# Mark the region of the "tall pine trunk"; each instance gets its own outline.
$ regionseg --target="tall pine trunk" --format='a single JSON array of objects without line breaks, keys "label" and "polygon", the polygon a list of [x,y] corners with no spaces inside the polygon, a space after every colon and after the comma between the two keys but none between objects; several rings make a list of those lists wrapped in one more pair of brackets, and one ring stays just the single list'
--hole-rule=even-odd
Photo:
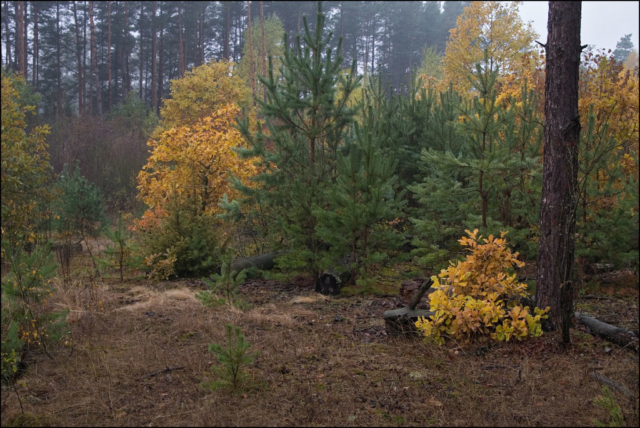
[{"label": "tall pine trunk", "polygon": [[144,64],[143,60],[144,56],[144,37],[143,39],[144,29],[143,25],[144,21],[144,2],[141,2],[140,7],[140,16],[139,20],[140,36],[140,47],[139,70],[139,98],[143,101],[143,74]]},{"label": "tall pine trunk", "polygon": [[38,66],[39,68],[38,59],[38,2],[32,2],[33,14],[34,27],[33,46],[33,66],[32,79],[32,83],[37,93],[38,89]]},{"label": "tall pine trunk", "polygon": [[[251,20],[251,10],[250,1],[246,1],[247,6],[248,26],[248,33],[249,53],[250,73],[252,94],[255,99],[255,89],[255,72],[254,61],[252,37]],[[253,102],[255,106],[255,100]]]},{"label": "tall pine trunk", "polygon": [[[223,57],[229,62],[230,56],[230,3],[226,1],[224,6],[226,13],[225,28],[223,48]],[[9,39],[7,37],[7,44]]]},{"label": "tall pine trunk", "polygon": [[[164,56],[163,41],[164,27],[160,31],[159,56],[158,79],[158,103],[156,106],[156,113],[159,114],[160,110],[161,101],[163,96],[163,87],[164,77],[163,72]],[[160,14],[162,17],[162,6],[160,9]]]},{"label": "tall pine trunk", "polygon": [[183,78],[185,70],[184,65],[184,52],[182,22],[182,2],[178,2],[178,62],[178,78]]},{"label": "tall pine trunk", "polygon": [[112,83],[112,73],[111,50],[111,1],[108,1],[108,14],[107,18],[108,24],[107,50],[108,62],[108,108],[110,112],[112,105],[112,89],[111,85]]},{"label": "tall pine trunk", "polygon": [[56,40],[57,44],[56,48],[57,60],[57,99],[56,120],[59,121],[61,117],[62,109],[62,88],[61,79],[62,75],[61,68],[61,48],[60,17],[60,2],[56,0],[56,33],[57,35]]},{"label": "tall pine trunk", "polygon": [[130,90],[130,77],[128,64],[129,60],[128,49],[128,38],[129,34],[128,23],[128,1],[125,1],[124,31],[123,43],[121,49],[121,56],[122,82],[122,95],[123,101],[126,99]]},{"label": "tall pine trunk", "polygon": [[[264,22],[263,5],[263,1],[260,1],[260,10],[261,32],[261,47],[262,51],[261,55],[262,61],[262,77],[266,79],[267,74],[266,71],[266,58],[265,39]],[[266,104],[267,98],[266,91],[263,84],[262,90],[263,92],[263,99]]]},{"label": "tall pine trunk", "polygon": [[97,113],[100,119],[102,118],[102,109],[101,90],[99,77],[98,73],[97,62],[97,56],[95,36],[95,29],[93,13],[93,1],[90,1],[89,4],[90,23],[91,43],[91,73],[95,81],[96,101]]},{"label": "tall pine trunk", "polygon": [[81,117],[83,113],[84,106],[83,102],[84,98],[83,87],[84,89],[83,78],[83,71],[82,62],[81,47],[79,25],[77,11],[77,7],[76,2],[73,2],[73,10],[75,27],[76,47],[77,72],[78,78],[78,113]]},{"label": "tall pine trunk", "polygon": [[24,1],[17,1],[16,4],[16,34],[17,38],[16,49],[16,53],[18,64],[18,74],[24,77],[26,73],[26,53],[24,48],[25,44],[24,37]]},{"label": "tall pine trunk", "polygon": [[206,4],[202,2],[202,6],[200,20],[199,43],[200,49],[200,53],[201,65],[206,63],[205,62],[205,58],[204,35],[204,23],[206,11]]},{"label": "tall pine trunk", "polygon": [[156,20],[156,1],[152,1],[152,6],[152,70],[151,99],[153,111],[155,112],[157,108],[157,49],[156,45],[157,41]]},{"label": "tall pine trunk", "polygon": [[578,110],[578,89],[581,48],[580,44],[581,2],[566,2],[550,1],[549,5],[548,26],[548,40],[545,47],[546,53],[544,155],[539,254],[537,269],[536,304],[539,308],[551,307],[550,320],[542,327],[553,330],[562,325],[564,343],[569,343],[569,330],[574,288],[571,281],[574,261],[574,237],[577,201],[578,145],[580,129],[580,120]]},{"label": "tall pine trunk", "polygon": [[13,68],[12,60],[11,47],[11,37],[9,29],[9,9],[8,2],[5,0],[4,3],[4,18],[6,42],[6,52],[5,63],[9,69]]}]

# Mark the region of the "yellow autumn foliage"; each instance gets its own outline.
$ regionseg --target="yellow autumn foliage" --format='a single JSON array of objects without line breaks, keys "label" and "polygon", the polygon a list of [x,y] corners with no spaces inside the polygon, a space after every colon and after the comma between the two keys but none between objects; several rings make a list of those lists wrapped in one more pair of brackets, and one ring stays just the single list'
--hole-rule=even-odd
[{"label": "yellow autumn foliage", "polygon": [[152,210],[156,207],[163,209],[170,202],[192,206],[199,212],[210,215],[218,212],[218,200],[224,193],[233,198],[233,191],[228,185],[229,171],[236,177],[246,178],[255,174],[256,169],[251,160],[242,160],[232,148],[246,146],[242,136],[234,126],[236,116],[240,114],[240,109],[234,104],[226,104],[190,126],[178,126],[163,132],[158,140],[150,139],[148,143],[152,152],[147,163],[138,176],[140,197]]},{"label": "yellow autumn foliage", "polygon": [[161,125],[152,133],[152,138],[159,138],[161,133],[175,127],[190,126],[210,115],[223,106],[234,102],[240,107],[251,107],[251,93],[245,82],[235,71],[237,67],[235,63],[222,60],[209,62],[201,66],[194,68],[182,78],[171,81],[171,98],[163,100],[164,106],[160,109]]},{"label": "yellow autumn foliage", "polygon": [[477,229],[472,232],[466,231],[469,237],[462,237],[459,241],[461,245],[469,247],[471,254],[464,260],[443,269],[439,275],[432,277],[435,291],[430,296],[430,308],[435,314],[428,319],[421,317],[415,326],[427,337],[442,345],[446,336],[469,341],[475,339],[489,336],[498,341],[508,341],[512,338],[522,340],[530,336],[538,336],[542,334],[540,321],[549,309],[543,311],[537,308],[531,313],[529,307],[518,304],[519,299],[527,295],[526,284],[518,283],[515,275],[507,272],[514,267],[521,267],[525,264],[517,259],[518,253],[511,253],[504,237],[507,232],[503,232],[500,238],[494,238],[492,234],[480,244]]},{"label": "yellow autumn foliage", "polygon": [[[531,81],[533,72],[539,64],[539,56],[532,46],[537,36],[530,23],[524,24],[518,13],[519,2],[510,2],[484,1],[482,2],[471,2],[464,10],[463,14],[458,17],[456,27],[451,30],[442,61],[442,77],[439,90],[446,90],[450,82],[462,96],[471,95],[471,84],[467,77],[475,68],[475,64],[484,61],[484,49],[488,50],[489,66],[493,69],[497,66],[501,69],[497,87],[506,89],[515,88],[515,96],[525,78]],[[511,76],[516,81],[504,82],[505,76]],[[499,89],[498,96],[502,95]]]},{"label": "yellow autumn foliage", "polygon": [[38,204],[50,198],[50,193],[45,185],[51,171],[45,138],[49,131],[49,125],[37,126],[27,133],[26,114],[35,112],[35,107],[22,105],[17,87],[27,85],[23,78],[6,75],[3,71],[1,79],[1,124],[2,128],[1,149],[1,176],[2,198],[1,208],[2,226],[2,237],[12,240],[16,237],[22,236],[33,242],[36,238],[35,229],[39,214]]}]

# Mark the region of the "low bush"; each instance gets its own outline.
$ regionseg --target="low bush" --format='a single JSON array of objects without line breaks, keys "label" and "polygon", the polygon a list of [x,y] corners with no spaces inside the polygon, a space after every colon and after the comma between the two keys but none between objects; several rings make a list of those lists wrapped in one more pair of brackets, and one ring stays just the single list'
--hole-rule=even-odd
[{"label": "low bush", "polygon": [[149,210],[135,226],[141,249],[141,253],[145,258],[147,265],[155,276],[160,277],[176,276],[181,277],[200,277],[209,275],[220,267],[221,254],[227,243],[222,242],[216,227],[216,219],[211,215],[204,214],[174,203],[165,210],[157,208],[153,211]]},{"label": "low bush", "polygon": [[470,238],[462,237],[459,241],[461,245],[470,247],[472,254],[467,256],[465,260],[451,265],[437,276],[432,277],[435,291],[430,296],[430,309],[436,313],[429,319],[422,317],[415,325],[424,335],[439,344],[443,344],[445,336],[468,341],[475,339],[490,337],[498,341],[509,341],[512,337],[521,340],[531,336],[542,335],[541,320],[550,309],[542,310],[535,308],[532,315],[530,308],[519,303],[520,299],[527,296],[527,284],[516,282],[516,274],[512,272],[514,267],[521,267],[525,264],[517,259],[518,253],[511,253],[504,238],[506,232],[502,233],[500,238],[495,238],[491,235],[481,244],[477,229],[472,232],[466,231]]}]

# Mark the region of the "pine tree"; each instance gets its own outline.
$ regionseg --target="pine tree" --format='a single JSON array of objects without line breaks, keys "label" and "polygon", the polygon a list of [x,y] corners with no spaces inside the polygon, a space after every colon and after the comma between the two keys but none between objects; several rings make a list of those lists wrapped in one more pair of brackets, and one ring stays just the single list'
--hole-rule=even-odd
[{"label": "pine tree", "polygon": [[336,266],[336,262],[346,256],[351,261],[352,271],[350,277],[355,280],[358,276],[355,268],[360,264],[362,268],[360,275],[366,280],[368,267],[385,259],[389,250],[396,249],[404,239],[387,223],[401,216],[400,208],[407,201],[400,201],[402,194],[394,196],[394,186],[398,178],[394,173],[398,163],[396,159],[384,154],[382,150],[381,139],[385,138],[372,106],[365,108],[364,125],[355,124],[356,140],[346,147],[347,155],[339,151],[337,168],[338,174],[336,184],[328,190],[328,198],[332,206],[328,209],[318,208],[315,212],[319,221],[316,229],[320,237],[331,245],[331,250],[327,253],[326,262],[327,266]]},{"label": "pine tree", "polygon": [[[273,60],[270,56],[268,79],[259,78],[267,92],[267,102],[258,99],[268,130],[268,135],[260,131],[252,133],[246,116],[237,124],[252,148],[238,151],[244,157],[256,156],[264,172],[253,179],[260,185],[250,188],[236,179],[233,186],[244,194],[243,203],[254,203],[256,207],[267,207],[270,218],[270,232],[274,238],[285,242],[291,251],[279,261],[280,266],[303,269],[318,279],[320,268],[320,254],[326,246],[316,231],[318,220],[314,210],[329,204],[325,190],[336,182],[338,152],[342,144],[345,131],[354,120],[356,109],[348,106],[348,101],[361,80],[356,77],[355,61],[346,79],[341,72],[342,57],[334,55],[333,49],[327,47],[333,34],[324,34],[325,17],[319,3],[315,29],[312,34],[304,16],[304,36],[296,38],[297,50],[289,48],[286,36],[281,79],[274,78]],[[342,88],[341,96],[336,92],[339,84]],[[225,207],[233,210],[232,203]]]},{"label": "pine tree", "polygon": [[[542,134],[535,106],[537,101],[525,84],[523,88],[520,105],[511,99],[507,106],[497,102],[495,86],[498,75],[498,69],[491,70],[486,62],[477,64],[476,71],[469,76],[474,88],[478,93],[470,102],[455,108],[459,114],[450,130],[457,136],[451,140],[455,144],[443,144],[440,137],[430,137],[432,146],[422,151],[421,161],[425,176],[422,183],[409,187],[420,199],[423,211],[418,211],[414,222],[427,241],[415,242],[418,246],[435,246],[424,261],[429,264],[446,255],[446,250],[452,250],[453,240],[467,228],[473,229],[480,227],[483,232],[497,234],[502,230],[523,230],[514,243],[524,245],[532,232],[530,226],[536,218],[536,202],[540,187],[539,182],[540,173],[539,154]],[[433,110],[440,115],[443,108],[448,109],[443,96],[441,104]]]}]

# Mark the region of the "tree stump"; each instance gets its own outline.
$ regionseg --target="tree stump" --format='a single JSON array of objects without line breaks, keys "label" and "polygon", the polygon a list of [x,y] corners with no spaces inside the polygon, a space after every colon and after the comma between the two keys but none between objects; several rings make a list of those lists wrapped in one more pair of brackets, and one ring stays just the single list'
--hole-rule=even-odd
[{"label": "tree stump", "polygon": [[417,335],[417,330],[414,323],[421,317],[427,317],[432,316],[435,312],[424,310],[416,310],[415,308],[420,301],[422,297],[430,288],[433,282],[430,278],[422,284],[422,285],[409,305],[403,308],[393,310],[385,311],[384,316],[386,332],[390,335],[397,336]]}]

